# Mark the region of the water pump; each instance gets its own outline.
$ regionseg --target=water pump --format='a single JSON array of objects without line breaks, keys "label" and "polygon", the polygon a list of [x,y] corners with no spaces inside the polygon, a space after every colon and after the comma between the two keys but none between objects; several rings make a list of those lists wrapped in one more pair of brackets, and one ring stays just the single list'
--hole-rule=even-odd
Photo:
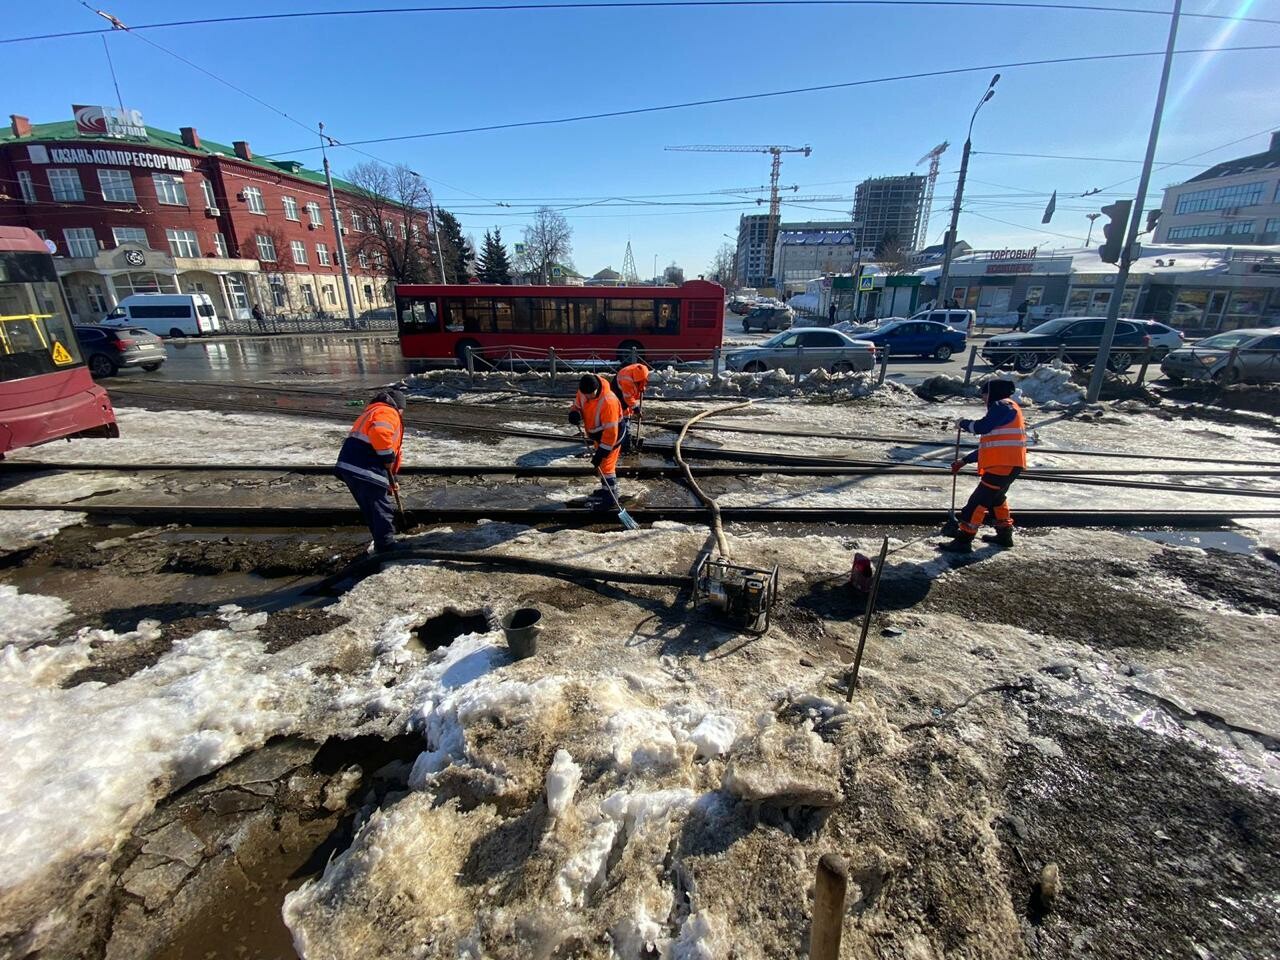
[{"label": "water pump", "polygon": [[727,619],[743,630],[755,634],[764,634],[770,625],[771,610],[778,593],[779,571],[776,565],[770,569],[755,568],[732,563],[722,557],[713,557],[707,554],[700,559],[694,573],[694,592],[696,601],[705,602],[720,609]]}]

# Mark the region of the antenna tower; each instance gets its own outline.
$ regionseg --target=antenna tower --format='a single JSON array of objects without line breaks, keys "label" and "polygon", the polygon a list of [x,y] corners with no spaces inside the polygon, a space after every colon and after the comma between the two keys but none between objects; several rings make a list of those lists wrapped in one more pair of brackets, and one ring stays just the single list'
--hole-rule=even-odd
[{"label": "antenna tower", "polygon": [[621,280],[624,285],[639,285],[639,279],[630,240],[627,242],[621,270]]}]

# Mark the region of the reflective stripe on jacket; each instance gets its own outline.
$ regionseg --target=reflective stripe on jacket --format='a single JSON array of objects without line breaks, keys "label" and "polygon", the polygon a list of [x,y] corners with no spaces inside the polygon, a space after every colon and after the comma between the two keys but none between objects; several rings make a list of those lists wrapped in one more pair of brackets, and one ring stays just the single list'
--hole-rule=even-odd
[{"label": "reflective stripe on jacket", "polygon": [[978,450],[978,467],[980,473],[990,469],[1005,472],[1002,468],[1017,467],[1025,468],[1027,464],[1026,448],[1027,442],[1024,416],[1021,407],[1012,399],[1005,399],[998,402],[1011,409],[1012,419],[1007,423],[980,435]]},{"label": "reflective stripe on jacket", "polygon": [[620,398],[625,410],[629,412],[635,409],[639,404],[647,387],[650,373],[648,368],[642,363],[634,363],[622,367],[618,372],[616,377]]},{"label": "reflective stripe on jacket", "polygon": [[385,403],[375,402],[366,407],[353,425],[340,451],[335,470],[371,482],[389,487],[392,478],[400,469],[402,458],[403,424],[401,414],[395,407]]}]

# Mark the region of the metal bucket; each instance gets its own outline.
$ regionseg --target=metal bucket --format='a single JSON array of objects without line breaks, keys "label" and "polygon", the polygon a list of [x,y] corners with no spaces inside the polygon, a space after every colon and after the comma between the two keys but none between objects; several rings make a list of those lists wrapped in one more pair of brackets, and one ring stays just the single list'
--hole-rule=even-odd
[{"label": "metal bucket", "polygon": [[501,623],[510,651],[515,659],[524,659],[536,653],[537,638],[542,628],[540,611],[535,608],[518,608],[503,617]]}]

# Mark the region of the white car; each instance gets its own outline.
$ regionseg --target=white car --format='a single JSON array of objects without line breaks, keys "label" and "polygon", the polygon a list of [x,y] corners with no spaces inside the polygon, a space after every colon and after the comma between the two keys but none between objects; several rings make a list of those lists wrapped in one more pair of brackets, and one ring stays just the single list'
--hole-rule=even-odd
[{"label": "white car", "polygon": [[976,319],[976,312],[972,310],[951,308],[953,309],[930,309],[922,310],[913,315],[908,319],[918,321],[927,321],[943,323],[963,333],[968,334],[972,332]]},{"label": "white car", "polygon": [[759,344],[731,351],[725,358],[725,365],[729,371],[755,373],[778,369],[793,373],[803,373],[819,368],[838,373],[871,370],[875,362],[875,346],[867,341],[854,339],[831,329],[803,328],[781,332]]},{"label": "white car", "polygon": [[1157,360],[1163,359],[1168,353],[1184,346],[1185,338],[1181,332],[1165,324],[1151,320],[1145,321],[1133,320],[1150,339],[1151,355],[1152,359]]}]

